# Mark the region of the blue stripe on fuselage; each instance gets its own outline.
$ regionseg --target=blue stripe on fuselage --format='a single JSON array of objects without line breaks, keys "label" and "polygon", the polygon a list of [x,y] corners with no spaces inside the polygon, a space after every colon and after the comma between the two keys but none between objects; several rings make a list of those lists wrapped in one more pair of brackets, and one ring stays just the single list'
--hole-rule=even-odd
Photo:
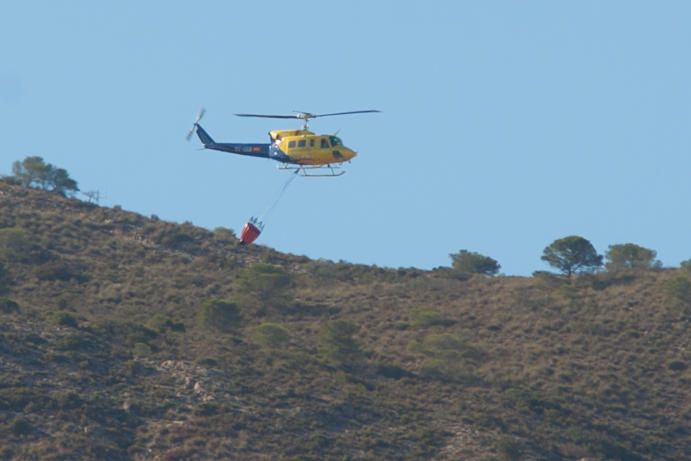
[{"label": "blue stripe on fuselage", "polygon": [[296,163],[292,158],[287,155],[274,144],[255,144],[233,143],[211,143],[209,144],[205,144],[205,148],[236,154],[260,158],[267,158],[286,163]]},{"label": "blue stripe on fuselage", "polygon": [[270,144],[255,144],[233,143],[211,143],[204,146],[209,149],[217,150],[230,153],[261,158],[269,158],[269,150]]}]

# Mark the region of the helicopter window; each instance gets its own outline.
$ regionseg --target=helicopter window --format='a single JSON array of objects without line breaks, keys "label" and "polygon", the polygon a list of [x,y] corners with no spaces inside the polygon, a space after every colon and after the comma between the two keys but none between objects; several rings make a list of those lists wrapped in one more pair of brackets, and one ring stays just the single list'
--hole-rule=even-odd
[{"label": "helicopter window", "polygon": [[314,147],[315,145],[315,141],[314,139],[310,139],[310,147]]},{"label": "helicopter window", "polygon": [[288,147],[290,148],[294,148],[296,145],[296,141],[289,141]]},{"label": "helicopter window", "polygon": [[325,138],[321,138],[320,143],[320,148],[329,148],[330,146],[328,140]]},{"label": "helicopter window", "polygon": [[305,140],[301,140],[299,141],[298,142],[298,147],[304,148],[306,146],[306,142]]},{"label": "helicopter window", "polygon": [[332,146],[342,146],[342,142],[341,141],[338,137],[334,136],[329,136]]}]

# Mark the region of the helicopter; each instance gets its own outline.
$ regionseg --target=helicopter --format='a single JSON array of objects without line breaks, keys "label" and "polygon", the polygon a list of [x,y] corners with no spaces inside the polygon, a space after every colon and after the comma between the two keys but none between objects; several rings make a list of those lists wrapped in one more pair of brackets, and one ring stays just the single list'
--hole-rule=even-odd
[{"label": "helicopter", "polygon": [[201,127],[200,122],[206,112],[203,107],[197,115],[192,127],[187,136],[188,142],[195,132],[205,148],[235,154],[261,158],[273,159],[281,163],[279,169],[292,171],[303,176],[339,176],[345,173],[341,164],[350,160],[357,155],[355,151],[345,146],[337,135],[317,134],[309,130],[308,123],[311,119],[322,117],[381,112],[377,110],[364,110],[319,114],[304,112],[286,115],[251,114],[243,113],[234,115],[241,117],[249,117],[283,119],[296,119],[305,121],[302,129],[291,130],[287,129],[269,131],[270,143],[218,143]]}]

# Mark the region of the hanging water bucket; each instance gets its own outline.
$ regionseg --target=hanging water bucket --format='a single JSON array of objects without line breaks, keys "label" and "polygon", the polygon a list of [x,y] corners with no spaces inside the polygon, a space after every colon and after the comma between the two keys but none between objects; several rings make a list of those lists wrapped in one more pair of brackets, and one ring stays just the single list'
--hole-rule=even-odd
[{"label": "hanging water bucket", "polygon": [[248,245],[254,242],[258,237],[261,233],[262,229],[260,224],[253,220],[248,221],[250,222],[245,223],[241,230],[240,235],[240,240],[241,245]]}]

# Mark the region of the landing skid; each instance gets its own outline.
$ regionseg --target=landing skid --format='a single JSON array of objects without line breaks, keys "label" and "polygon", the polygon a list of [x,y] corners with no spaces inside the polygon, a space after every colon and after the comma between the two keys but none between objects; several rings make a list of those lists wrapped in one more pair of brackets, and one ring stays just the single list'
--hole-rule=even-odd
[{"label": "landing skid", "polygon": [[346,171],[342,170],[340,166],[324,165],[307,166],[303,165],[299,166],[292,166],[282,165],[277,168],[283,170],[291,171],[302,176],[309,177],[333,177],[340,176],[346,173]]}]

